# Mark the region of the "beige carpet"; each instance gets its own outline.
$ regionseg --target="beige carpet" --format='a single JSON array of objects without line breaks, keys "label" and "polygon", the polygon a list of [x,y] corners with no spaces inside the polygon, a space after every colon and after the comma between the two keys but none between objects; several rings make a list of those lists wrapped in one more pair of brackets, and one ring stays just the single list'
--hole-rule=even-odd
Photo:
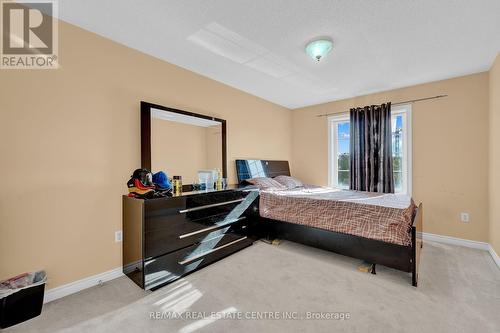
[{"label": "beige carpet", "polygon": [[[424,245],[419,288],[411,287],[409,274],[378,266],[376,275],[358,272],[357,267],[361,261],[289,242],[276,246],[258,242],[252,246],[213,265],[152,293],[142,291],[124,277],[47,304],[46,303],[42,316],[4,331],[12,332],[278,332],[500,332],[500,272],[487,252],[471,249],[428,242]],[[338,320],[334,319],[300,320],[293,319],[306,316],[308,312],[330,313],[332,317],[338,312],[348,313],[350,319]],[[185,313],[189,310],[193,319],[150,319],[152,313]],[[253,320],[257,315],[264,316],[264,312],[277,312],[292,319],[284,320]],[[235,319],[238,314],[245,319]]]}]

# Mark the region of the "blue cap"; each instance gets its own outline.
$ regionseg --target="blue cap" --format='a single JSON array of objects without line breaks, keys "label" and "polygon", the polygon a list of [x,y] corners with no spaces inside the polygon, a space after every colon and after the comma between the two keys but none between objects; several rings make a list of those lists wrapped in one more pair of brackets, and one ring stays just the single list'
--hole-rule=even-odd
[{"label": "blue cap", "polygon": [[162,171],[158,172],[153,175],[153,181],[155,185],[161,189],[166,190],[168,190],[172,188],[171,184],[166,174]]}]

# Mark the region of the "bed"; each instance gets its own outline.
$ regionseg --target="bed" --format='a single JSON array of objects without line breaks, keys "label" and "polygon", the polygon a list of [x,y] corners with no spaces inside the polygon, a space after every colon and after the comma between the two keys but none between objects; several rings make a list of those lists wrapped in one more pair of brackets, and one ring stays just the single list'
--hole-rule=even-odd
[{"label": "bed", "polygon": [[[403,195],[391,194],[383,194],[341,190],[309,185],[304,185],[299,187],[278,189],[274,188],[261,190],[259,196],[258,210],[259,228],[262,236],[284,239],[327,250],[367,261],[373,264],[372,274],[375,273],[375,265],[379,264],[410,273],[412,278],[412,285],[416,287],[418,282],[418,273],[422,243],[422,203],[416,206],[411,198]],[[264,177],[291,176],[288,161],[258,160],[236,160],[238,181],[242,184],[255,177]]]}]

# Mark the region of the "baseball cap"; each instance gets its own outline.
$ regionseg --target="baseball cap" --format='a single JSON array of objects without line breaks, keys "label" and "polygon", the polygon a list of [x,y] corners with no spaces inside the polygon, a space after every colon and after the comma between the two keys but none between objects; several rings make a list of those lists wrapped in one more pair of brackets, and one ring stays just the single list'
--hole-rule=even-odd
[{"label": "baseball cap", "polygon": [[154,196],[155,192],[153,188],[144,186],[139,180],[140,179],[132,178],[127,182],[127,185],[130,197],[143,198],[151,198]]},{"label": "baseball cap", "polygon": [[139,179],[133,178],[132,179],[133,183],[134,187],[135,187],[142,190],[149,190],[154,189],[154,186],[147,186],[143,185],[143,184]]},{"label": "baseball cap", "polygon": [[152,175],[150,171],[146,169],[136,169],[133,173],[131,177],[133,179],[137,179],[141,182],[143,186],[153,188],[154,186],[152,179]]},{"label": "baseball cap", "polygon": [[160,171],[156,173],[152,176],[153,182],[159,190],[170,190],[172,186],[165,172],[161,171]]},{"label": "baseball cap", "polygon": [[155,193],[156,192],[152,189],[149,189],[145,190],[134,187],[130,187],[128,188],[129,192],[129,196],[131,197],[142,198],[153,198]]}]

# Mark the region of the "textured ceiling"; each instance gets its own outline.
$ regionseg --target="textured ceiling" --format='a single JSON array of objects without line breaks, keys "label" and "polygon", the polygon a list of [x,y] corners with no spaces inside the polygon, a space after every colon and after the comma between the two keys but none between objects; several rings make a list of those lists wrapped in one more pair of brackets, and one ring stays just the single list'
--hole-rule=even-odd
[{"label": "textured ceiling", "polygon": [[[148,1],[126,0],[59,0],[59,15],[61,19],[136,49],[286,107],[294,108],[468,74],[488,70],[500,48],[500,0],[364,0],[224,0],[152,0]],[[335,43],[332,52],[319,63],[307,57],[304,51],[305,44],[312,39],[321,36],[331,37]]]}]

